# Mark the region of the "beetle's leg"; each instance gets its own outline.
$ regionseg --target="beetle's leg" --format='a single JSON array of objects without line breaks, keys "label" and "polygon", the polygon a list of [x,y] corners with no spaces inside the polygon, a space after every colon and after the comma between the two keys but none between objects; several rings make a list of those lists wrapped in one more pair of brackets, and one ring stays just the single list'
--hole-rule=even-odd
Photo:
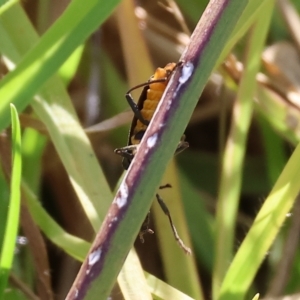
[{"label": "beetle's leg", "polygon": [[116,148],[114,152],[119,155],[126,159],[131,160],[134,158],[134,154],[126,151],[127,150],[124,150],[121,148],[117,149]]},{"label": "beetle's leg", "polygon": [[175,155],[176,155],[183,151],[189,147],[189,143],[185,141],[185,135],[182,135],[180,142],[179,142],[175,151]]},{"label": "beetle's leg", "polygon": [[124,169],[127,170],[129,167],[136,153],[137,149],[139,145],[130,145],[124,147],[115,149],[114,152],[119,155],[123,157],[123,159],[122,164]]},{"label": "beetle's leg", "polygon": [[133,158],[136,153],[139,146],[139,144],[135,145],[130,145],[120,148],[115,149],[114,152],[119,155],[123,157],[129,158]]},{"label": "beetle's leg", "polygon": [[144,222],[143,222],[142,226],[140,230],[139,237],[142,243],[144,243],[144,239],[143,236],[148,233],[151,234],[155,233],[154,232],[153,230],[149,228],[150,222],[150,211],[149,211]]},{"label": "beetle's leg", "polygon": [[171,188],[172,186],[170,184],[166,184],[162,186],[159,186],[159,189]]},{"label": "beetle's leg", "polygon": [[169,210],[167,206],[163,200],[159,195],[160,194],[156,194],[156,197],[160,206],[165,214],[166,214],[169,220],[175,239],[178,243],[181,248],[183,249],[186,254],[191,254],[191,249],[186,246],[183,242],[179,236],[175,226],[171,217],[170,211]]},{"label": "beetle's leg", "polygon": [[138,107],[138,106],[134,101],[132,95],[130,93],[126,93],[125,97],[133,112],[136,118],[143,124],[147,126],[149,125],[149,121],[145,119],[144,118],[141,112]]}]

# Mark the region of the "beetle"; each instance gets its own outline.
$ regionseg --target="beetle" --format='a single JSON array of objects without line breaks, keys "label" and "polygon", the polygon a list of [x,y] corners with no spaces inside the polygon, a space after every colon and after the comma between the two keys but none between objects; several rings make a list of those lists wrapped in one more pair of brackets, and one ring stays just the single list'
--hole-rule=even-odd
[{"label": "beetle", "polygon": [[[126,99],[134,114],[129,133],[127,146],[115,149],[115,153],[123,157],[122,163],[124,170],[128,169],[138,149],[140,142],[143,137],[156,109],[169,82],[170,78],[174,71],[181,63],[169,63],[163,68],[157,68],[155,72],[146,83],[139,84],[130,89],[125,95]],[[163,211],[168,217],[174,236],[179,245],[186,253],[190,254],[191,250],[183,242],[179,236],[173,222],[169,209],[157,192],[156,197],[158,202]],[[142,226],[139,236],[141,241],[144,241],[143,236],[145,233],[154,233],[149,227],[149,212]],[[176,148],[175,155],[186,149],[190,145],[185,140],[185,135],[183,135]],[[136,104],[130,92],[140,87],[144,87],[137,103]],[[161,189],[171,187],[169,184],[159,187]]]}]

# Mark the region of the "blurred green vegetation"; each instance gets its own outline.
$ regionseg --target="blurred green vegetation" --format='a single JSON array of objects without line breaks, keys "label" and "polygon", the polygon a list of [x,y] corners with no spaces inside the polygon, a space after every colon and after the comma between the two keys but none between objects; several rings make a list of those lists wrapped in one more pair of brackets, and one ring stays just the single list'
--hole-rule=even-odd
[{"label": "blurred green vegetation", "polygon": [[[0,244],[2,248],[8,208],[11,162],[9,152],[11,148],[10,117],[7,105],[13,100],[20,113],[23,149],[22,198],[19,235],[27,238],[25,245],[16,242],[13,267],[3,299],[62,299],[66,296],[97,230],[104,218],[123,171],[120,157],[114,154],[114,148],[125,146],[132,117],[124,95],[130,87],[147,81],[157,67],[178,59],[190,38],[174,12],[169,8],[171,1],[143,1],[129,12],[137,14],[138,18],[116,8],[117,0],[102,6],[100,1],[89,1],[81,16],[77,9],[85,2],[76,0],[73,9],[69,3],[51,0],[36,1],[28,0],[21,4],[16,1],[8,1],[0,7],[1,98],[0,115],[2,132],[0,138]],[[286,218],[260,234],[273,244],[270,249],[263,252],[264,260],[254,263],[256,254],[267,246],[254,242],[247,263],[229,272],[229,267],[265,201],[299,142],[300,105],[299,100],[298,63],[282,45],[283,41],[299,52],[298,34],[284,16],[284,10],[289,4],[300,21],[298,1],[269,1],[250,2],[233,36],[227,38],[233,57],[226,54],[226,63],[217,66],[199,100],[185,133],[190,148],[175,157],[176,162],[166,174],[163,184],[171,183],[174,187],[161,192],[172,214],[187,224],[193,255],[192,259],[183,257],[175,242],[167,240],[163,234],[173,237],[168,225],[159,225],[166,220],[165,215],[154,207],[151,217],[151,226],[156,234],[146,236],[144,245],[137,239],[135,246],[143,270],[168,283],[147,279],[154,299],[168,299],[168,293],[175,293],[172,299],[188,299],[202,290],[206,299],[226,299],[224,283],[239,291],[230,299],[251,299],[259,292],[260,298],[294,294],[299,291],[299,233],[300,225],[298,221],[299,202],[293,192],[273,201],[278,204],[278,211],[269,203],[277,217],[282,213]],[[243,99],[251,97],[250,128],[242,132],[245,143],[236,150],[245,152],[238,166],[240,174],[221,190],[222,183],[230,174],[223,171],[225,162],[233,168],[237,155],[224,162],[224,153],[233,138],[232,132],[233,108]],[[226,210],[220,208],[220,201],[231,203],[231,197],[221,199],[225,189],[226,196],[236,192],[236,215],[229,221],[233,225],[226,245],[219,245],[220,222],[220,214],[226,217]],[[189,31],[193,31],[208,1],[197,0],[183,1],[177,1]],[[261,53],[264,60],[248,85],[254,86],[245,94],[241,94],[244,77],[241,66],[247,71],[253,61],[258,65],[261,58]],[[254,43],[255,28],[266,8],[273,12],[271,21],[264,24],[267,34]],[[111,294],[114,299],[126,299],[126,286],[119,280]],[[297,188],[297,162],[292,160],[294,171],[286,168],[285,179]],[[230,282],[230,275],[240,273],[239,282]],[[219,259],[226,267],[217,272],[216,263]],[[253,267],[254,279],[245,270],[245,266]],[[183,274],[182,263],[190,271],[190,278]],[[291,207],[295,200],[294,208],[280,206],[285,198]],[[229,255],[225,254],[227,247],[232,249]],[[186,294],[176,293],[171,286]],[[64,22],[69,24],[62,33]],[[260,47],[264,49],[258,53],[254,53]],[[132,96],[138,99],[139,91]],[[164,256],[172,257],[170,263]],[[138,284],[132,280],[131,287]],[[280,55],[291,62],[280,59]],[[73,44],[67,43],[69,37]]]}]

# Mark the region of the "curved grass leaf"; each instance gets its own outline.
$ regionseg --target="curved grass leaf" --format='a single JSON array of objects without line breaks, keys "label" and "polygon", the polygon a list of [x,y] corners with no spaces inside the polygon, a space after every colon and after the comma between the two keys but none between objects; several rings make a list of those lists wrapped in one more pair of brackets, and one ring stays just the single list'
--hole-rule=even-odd
[{"label": "curved grass leaf", "polygon": [[12,168],[10,190],[10,200],[9,202],[7,219],[3,243],[1,251],[0,262],[0,298],[4,297],[3,296],[4,290],[6,286],[10,270],[12,265],[14,254],[19,224],[20,205],[21,199],[21,195],[20,188],[22,173],[21,141],[21,132],[19,120],[17,111],[13,104],[11,104],[12,137]]}]

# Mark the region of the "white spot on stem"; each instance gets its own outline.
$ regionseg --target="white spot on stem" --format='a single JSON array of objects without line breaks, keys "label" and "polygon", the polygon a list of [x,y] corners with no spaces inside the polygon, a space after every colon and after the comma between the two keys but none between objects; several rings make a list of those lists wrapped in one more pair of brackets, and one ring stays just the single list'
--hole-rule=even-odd
[{"label": "white spot on stem", "polygon": [[76,287],[74,295],[75,299],[78,297],[79,292],[77,288]]},{"label": "white spot on stem", "polygon": [[172,102],[171,100],[168,100],[166,110],[169,110],[171,106]]},{"label": "white spot on stem", "polygon": [[128,195],[128,187],[126,183],[125,182],[121,185],[120,190],[120,192],[118,197],[116,198],[115,202],[119,208],[119,209],[123,207],[125,204],[126,206]]},{"label": "white spot on stem", "polygon": [[91,266],[95,264],[100,259],[102,251],[101,248],[99,248],[89,254],[88,261],[88,265]]},{"label": "white spot on stem", "polygon": [[176,97],[177,93],[184,83],[186,83],[193,73],[194,69],[194,65],[190,62],[186,62],[183,66],[182,68],[181,75],[178,81],[179,81],[179,84],[174,94],[174,97]]},{"label": "white spot on stem", "polygon": [[184,64],[182,68],[181,77],[179,78],[179,82],[180,84],[184,84],[190,77],[192,74],[194,69],[194,65],[190,62],[188,62]]},{"label": "white spot on stem", "polygon": [[155,134],[154,134],[147,139],[147,145],[150,149],[151,148],[156,144],[158,135],[157,134],[156,132]]}]

